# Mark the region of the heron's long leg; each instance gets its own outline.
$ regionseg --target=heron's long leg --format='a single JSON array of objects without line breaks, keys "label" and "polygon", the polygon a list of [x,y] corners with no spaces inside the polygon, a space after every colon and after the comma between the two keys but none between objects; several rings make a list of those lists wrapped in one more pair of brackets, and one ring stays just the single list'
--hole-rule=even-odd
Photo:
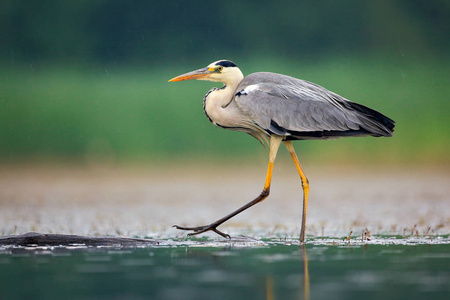
[{"label": "heron's long leg", "polygon": [[231,213],[220,219],[208,225],[195,227],[184,227],[176,225],[172,226],[181,230],[188,230],[195,231],[187,235],[194,235],[202,233],[211,230],[224,237],[228,237],[230,236],[218,230],[217,231],[217,227],[230,219],[245,210],[262,201],[267,198],[270,192],[270,188],[273,168],[278,149],[281,143],[282,137],[272,136],[270,140],[270,148],[269,161],[265,184],[263,190],[259,196],[245,205]]},{"label": "heron's long leg", "polygon": [[301,166],[292,144],[291,141],[284,141],[284,143],[290,154],[293,160],[301,179],[303,192],[303,209],[302,220],[300,236],[300,242],[304,242],[305,234],[306,217],[307,213],[308,198],[309,192],[309,182],[304,173]]}]

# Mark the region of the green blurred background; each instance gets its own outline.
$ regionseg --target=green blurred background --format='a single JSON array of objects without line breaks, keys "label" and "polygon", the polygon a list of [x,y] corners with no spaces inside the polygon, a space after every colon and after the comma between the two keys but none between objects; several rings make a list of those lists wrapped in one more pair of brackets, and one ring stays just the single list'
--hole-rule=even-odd
[{"label": "green blurred background", "polygon": [[215,128],[202,113],[202,97],[215,83],[203,82],[167,83],[171,77],[205,66],[218,59],[232,59],[245,74],[260,71],[278,72],[315,82],[351,100],[379,110],[396,121],[397,125],[393,138],[358,138],[323,141],[296,142],[296,148],[302,159],[318,163],[398,164],[448,166],[449,160],[450,30],[450,2],[446,0],[420,1],[416,0],[338,1],[139,1],[105,0],[51,1],[3,0],[0,5],[0,163],[9,164],[51,161],[116,164],[181,162],[190,160],[223,161],[266,160],[267,153],[256,140],[247,135]]}]

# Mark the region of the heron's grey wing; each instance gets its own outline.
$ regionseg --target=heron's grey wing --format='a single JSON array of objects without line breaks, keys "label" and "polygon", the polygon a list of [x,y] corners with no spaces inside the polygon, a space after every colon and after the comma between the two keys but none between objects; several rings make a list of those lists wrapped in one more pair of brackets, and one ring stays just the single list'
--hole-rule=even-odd
[{"label": "heron's grey wing", "polygon": [[242,111],[260,127],[271,133],[298,138],[325,138],[333,136],[362,135],[392,136],[393,121],[379,113],[363,106],[352,102],[316,84],[280,74],[261,72],[251,74],[244,79],[238,87],[235,97],[235,101]]}]

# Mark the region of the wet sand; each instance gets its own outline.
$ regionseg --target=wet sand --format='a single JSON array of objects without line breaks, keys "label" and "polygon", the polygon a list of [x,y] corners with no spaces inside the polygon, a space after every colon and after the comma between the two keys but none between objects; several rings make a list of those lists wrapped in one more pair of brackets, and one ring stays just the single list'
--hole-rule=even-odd
[{"label": "wet sand", "polygon": [[[0,235],[22,234],[32,231],[47,233],[133,237],[145,237],[159,239],[182,238],[187,234],[171,227],[175,224],[184,226],[205,225],[225,215],[256,197],[262,189],[265,178],[265,166],[230,166],[220,165],[195,168],[191,165],[178,166],[170,165],[166,167],[143,166],[138,168],[36,166],[0,167]],[[430,227],[429,235],[448,235],[450,231],[450,171],[395,168],[365,168],[356,166],[349,168],[311,166],[305,167],[311,186],[307,223],[307,238],[347,236],[351,230],[354,236],[360,236],[367,228],[372,235],[425,235]],[[271,192],[268,199],[219,227],[223,231],[231,235],[246,235],[258,238],[293,238],[299,236],[301,217],[301,189],[298,177],[293,166],[277,164],[274,171]],[[207,237],[219,237],[208,232]]]}]

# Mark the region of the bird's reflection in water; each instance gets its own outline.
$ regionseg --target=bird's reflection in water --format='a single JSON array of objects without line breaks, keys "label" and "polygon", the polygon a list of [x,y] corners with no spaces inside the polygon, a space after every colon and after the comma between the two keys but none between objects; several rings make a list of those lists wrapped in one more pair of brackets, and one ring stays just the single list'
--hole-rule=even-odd
[{"label": "bird's reflection in water", "polygon": [[266,277],[266,300],[274,300],[273,291],[273,278],[271,274],[268,274]]},{"label": "bird's reflection in water", "polygon": [[310,298],[310,288],[309,279],[308,260],[305,245],[302,244],[300,247],[301,247],[301,251],[303,258],[303,269],[304,279],[303,283],[304,289],[304,295],[303,299],[305,300],[309,300]]},{"label": "bird's reflection in water", "polygon": [[[303,287],[303,292],[299,294],[299,299],[305,300],[309,300],[310,298],[310,287],[309,276],[308,263],[308,259],[305,246],[301,244],[300,248],[300,252],[302,256],[303,272],[303,281],[300,285],[300,287]],[[274,280],[272,274],[268,274],[266,277],[266,299],[269,300],[275,300],[274,293]]]}]

